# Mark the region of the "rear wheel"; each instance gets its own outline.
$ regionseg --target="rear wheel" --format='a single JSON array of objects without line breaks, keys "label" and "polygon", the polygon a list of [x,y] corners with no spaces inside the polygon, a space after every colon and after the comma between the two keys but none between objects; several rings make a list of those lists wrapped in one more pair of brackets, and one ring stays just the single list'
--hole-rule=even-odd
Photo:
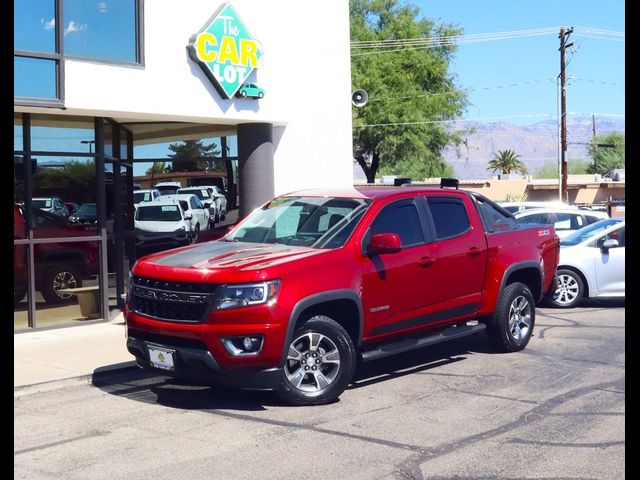
[{"label": "rear wheel", "polygon": [[535,320],[535,302],[530,290],[524,283],[516,282],[506,286],[500,294],[493,319],[489,325],[488,332],[492,342],[499,351],[506,352],[514,352],[524,349],[529,342],[533,331]]},{"label": "rear wheel", "polygon": [[356,356],[354,347],[350,337],[343,327],[332,319],[322,315],[318,315],[311,318],[296,330],[288,347],[287,357],[283,369],[283,379],[281,387],[277,393],[287,403],[297,405],[313,405],[329,403],[337,399],[346,388],[353,377],[356,363]]},{"label": "rear wheel", "polygon": [[46,302],[46,303],[53,304],[67,303],[74,299],[75,295],[68,293],[60,293],[59,290],[65,289],[78,288],[82,287],[82,281],[80,271],[76,266],[66,266],[62,264],[48,267],[45,271],[40,283],[40,291]]}]

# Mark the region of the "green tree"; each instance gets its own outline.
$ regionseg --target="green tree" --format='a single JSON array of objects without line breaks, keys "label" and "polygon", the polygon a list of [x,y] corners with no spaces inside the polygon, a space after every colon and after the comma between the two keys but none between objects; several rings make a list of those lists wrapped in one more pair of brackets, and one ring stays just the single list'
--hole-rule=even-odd
[{"label": "green tree", "polygon": [[150,168],[146,170],[145,174],[148,175],[153,176],[159,174],[167,173],[169,172],[169,168],[167,167],[166,162],[154,162]]},{"label": "green tree", "polygon": [[518,159],[521,157],[512,150],[508,149],[506,150],[500,150],[495,154],[493,159],[489,161],[487,170],[491,170],[494,172],[499,169],[504,174],[509,174],[513,172],[524,174],[529,173],[523,162]]},{"label": "green tree", "polygon": [[207,171],[215,169],[215,157],[221,153],[216,144],[214,142],[206,146],[202,140],[188,140],[178,143],[170,144],[169,149],[174,153],[167,155],[172,159],[171,172],[180,172]]},{"label": "green tree", "polygon": [[[443,45],[433,48],[416,47],[406,48],[390,48],[381,54],[379,44],[371,49],[352,49],[352,90],[365,89],[370,97],[365,107],[352,108],[354,159],[361,167],[370,183],[374,182],[379,167],[407,176],[411,172],[420,172],[422,176],[442,176],[447,166],[442,157],[442,150],[448,145],[460,145],[463,133],[444,128],[441,121],[460,116],[468,104],[467,95],[454,85],[453,75],[448,72],[455,46]],[[419,9],[412,5],[400,5],[399,0],[350,0],[351,42],[433,38],[461,33],[461,30],[446,24],[437,25],[433,20],[418,17]]]},{"label": "green tree", "polygon": [[[625,168],[625,138],[624,134],[613,132],[607,134],[597,135],[591,142],[588,147],[588,152],[593,161],[589,168],[589,173],[597,173],[607,177],[610,171],[615,168]],[[613,145],[604,147],[601,145]]]},{"label": "green tree", "polygon": [[[534,177],[540,179],[558,179],[559,173],[557,163],[548,163],[535,170]],[[570,175],[589,173],[589,162],[582,159],[576,159],[574,160],[569,160],[567,170]]]}]

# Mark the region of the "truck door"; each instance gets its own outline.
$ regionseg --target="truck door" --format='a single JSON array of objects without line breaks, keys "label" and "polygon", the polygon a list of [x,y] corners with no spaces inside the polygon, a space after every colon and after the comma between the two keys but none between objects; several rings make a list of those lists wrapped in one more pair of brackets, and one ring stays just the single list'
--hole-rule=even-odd
[{"label": "truck door", "polygon": [[480,218],[469,198],[456,195],[449,196],[444,193],[435,192],[424,196],[435,235],[435,257],[431,273],[438,280],[434,282],[434,310],[440,312],[440,316],[450,318],[475,313],[479,307],[486,274],[487,250],[486,235]]},{"label": "truck door", "polygon": [[364,314],[367,319],[364,333],[365,337],[381,335],[418,326],[420,321],[418,317],[425,304],[430,303],[437,279],[429,274],[433,246],[430,242],[429,233],[422,228],[427,225],[423,210],[419,210],[413,198],[395,201],[383,207],[374,218],[364,238],[365,247],[371,235],[381,233],[395,233],[399,235],[402,243],[402,251],[363,257],[362,297]]}]

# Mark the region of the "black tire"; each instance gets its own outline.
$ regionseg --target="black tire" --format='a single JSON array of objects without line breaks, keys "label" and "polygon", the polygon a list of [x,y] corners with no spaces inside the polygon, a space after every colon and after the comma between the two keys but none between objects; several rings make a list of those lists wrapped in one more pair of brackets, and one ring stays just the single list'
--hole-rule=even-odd
[{"label": "black tire", "polygon": [[82,277],[80,269],[73,265],[67,265],[61,264],[47,267],[45,270],[40,282],[40,292],[44,298],[47,304],[57,304],[68,303],[76,299],[76,296],[71,294],[58,294],[56,290],[64,288],[78,288],[82,287]]},{"label": "black tire", "polygon": [[[336,400],[351,382],[356,367],[356,355],[352,340],[344,328],[332,319],[322,315],[317,315],[308,320],[295,331],[288,347],[295,349],[300,353],[300,360],[287,358],[282,370],[282,383],[276,394],[288,404],[297,405],[316,405],[329,403]],[[311,341],[318,341],[314,349],[311,345]],[[327,385],[319,385],[327,380]]]},{"label": "black tire", "polygon": [[513,352],[523,350],[529,342],[532,335],[535,322],[535,301],[529,287],[522,283],[516,282],[506,286],[500,293],[495,312],[488,326],[488,334],[496,349],[502,352]]},{"label": "black tire", "polygon": [[199,224],[196,224],[195,230],[192,235],[191,233],[190,240],[190,244],[196,244],[198,239],[200,228]]},{"label": "black tire", "polygon": [[263,98],[264,97],[264,93],[260,92],[259,92],[258,96],[259,98]]},{"label": "black tire", "polygon": [[554,291],[545,298],[546,303],[557,308],[572,308],[578,305],[584,296],[585,290],[584,282],[579,274],[571,270],[565,269],[558,269],[554,281],[555,287]]},{"label": "black tire", "polygon": [[240,93],[242,98],[246,98],[247,96],[247,92],[245,91],[241,91]]}]

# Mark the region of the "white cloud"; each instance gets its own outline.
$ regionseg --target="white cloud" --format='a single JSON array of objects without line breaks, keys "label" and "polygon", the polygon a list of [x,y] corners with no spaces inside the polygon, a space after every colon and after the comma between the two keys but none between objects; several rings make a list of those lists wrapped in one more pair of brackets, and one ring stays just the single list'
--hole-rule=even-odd
[{"label": "white cloud", "polygon": [[106,2],[99,2],[98,5],[98,9],[100,13],[106,13],[107,9],[107,5]]},{"label": "white cloud", "polygon": [[80,32],[86,30],[87,26],[87,24],[79,24],[72,20],[71,20],[68,25],[66,29],[65,27],[64,34],[65,36],[70,33],[76,32]]},{"label": "white cloud", "polygon": [[41,25],[43,26],[44,30],[50,30],[54,28],[55,26],[55,18],[53,18],[49,21],[45,21],[45,19],[41,18]]}]

